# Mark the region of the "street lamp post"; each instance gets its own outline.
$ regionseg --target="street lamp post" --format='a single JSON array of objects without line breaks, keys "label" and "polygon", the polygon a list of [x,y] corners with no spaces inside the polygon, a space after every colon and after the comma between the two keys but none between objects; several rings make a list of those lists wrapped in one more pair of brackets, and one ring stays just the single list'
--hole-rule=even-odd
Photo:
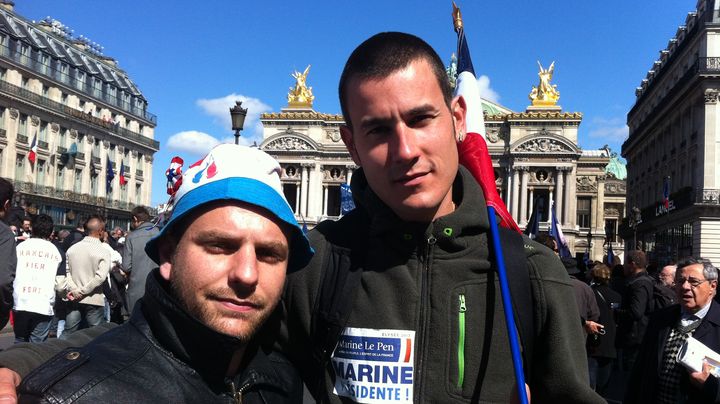
[{"label": "street lamp post", "polygon": [[235,144],[239,144],[240,131],[242,131],[244,123],[247,113],[247,108],[241,108],[242,101],[236,101],[236,105],[230,109],[231,120],[232,124],[232,128],[235,132]]}]

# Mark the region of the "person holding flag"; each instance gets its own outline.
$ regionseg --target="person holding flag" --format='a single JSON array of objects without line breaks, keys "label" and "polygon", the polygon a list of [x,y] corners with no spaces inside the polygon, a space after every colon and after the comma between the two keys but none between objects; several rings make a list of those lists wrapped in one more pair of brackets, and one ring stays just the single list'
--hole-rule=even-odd
[{"label": "person holding flag", "polygon": [[[397,393],[400,402],[509,402],[515,382],[508,332],[504,324],[495,259],[498,250],[490,242],[492,213],[486,208],[495,186],[484,188],[460,162],[468,156],[459,155],[456,137],[468,142],[468,105],[464,95],[453,96],[441,59],[424,40],[409,34],[388,31],[367,39],[351,53],[340,78],[339,95],[345,122],[340,134],[359,170],[354,173],[351,185],[356,208],[339,220],[322,223],[308,234],[317,254],[304,270],[289,274],[284,299],[287,321],[279,345],[300,369],[314,397],[323,402],[368,402],[368,394]],[[589,387],[584,340],[570,282],[564,267],[552,252],[512,230],[505,231],[518,239],[518,247],[504,252],[524,264],[517,272],[529,279],[529,296],[517,296],[517,301],[527,301],[530,306],[517,309],[537,313],[535,334],[522,345],[538,347],[527,361],[526,375],[533,402],[604,402]],[[346,317],[338,316],[339,336],[326,332],[315,302],[341,300],[349,307]],[[402,354],[387,362],[371,360],[381,343],[402,347]],[[326,279],[359,278],[347,294],[332,295]],[[500,204],[495,212],[504,228],[516,228]],[[382,372],[405,372],[406,378],[392,380],[382,377]],[[328,311],[342,314],[341,302]],[[367,369],[372,373],[358,378],[358,369]],[[492,178],[492,170],[478,173]]]},{"label": "person holding flag", "polygon": [[[369,37],[352,52],[340,77],[339,96],[345,123],[340,129],[342,138],[358,168],[350,183],[356,207],[337,221],[324,221],[307,234],[316,253],[305,269],[288,274],[283,299],[283,320],[277,345],[298,368],[315,400],[332,403],[355,402],[510,402],[516,384],[508,329],[502,322],[504,310],[496,268],[498,249],[490,229],[498,214],[504,226],[513,227],[500,210],[487,210],[486,202],[490,197],[467,169],[461,166],[456,138],[465,138],[468,108],[462,94],[454,97],[441,59],[425,41],[413,35],[389,31]],[[532,402],[604,403],[589,387],[583,336],[568,274],[553,252],[510,229],[498,233],[516,247],[504,250],[507,262],[518,262],[515,281],[528,284],[526,295],[514,294],[518,317],[531,312],[533,331],[523,343],[523,348],[535,347],[524,365]]]}]

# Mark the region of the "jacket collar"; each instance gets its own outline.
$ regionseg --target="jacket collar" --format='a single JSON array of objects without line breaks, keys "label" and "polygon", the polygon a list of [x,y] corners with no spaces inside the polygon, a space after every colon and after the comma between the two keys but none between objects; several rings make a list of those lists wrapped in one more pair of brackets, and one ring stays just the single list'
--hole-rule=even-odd
[{"label": "jacket collar", "polygon": [[[130,320],[152,341],[156,341],[161,349],[168,351],[175,357],[185,363],[196,371],[215,393],[228,392],[226,374],[232,354],[244,345],[239,339],[215,332],[187,314],[180,306],[170,290],[168,283],[159,275],[159,271],[155,268],[147,279],[145,294],[135,309]],[[238,389],[245,385],[254,386],[264,384],[287,392],[291,390],[289,382],[280,376],[268,357],[271,353],[269,349],[252,344],[246,347],[240,372],[233,381]]]},{"label": "jacket collar", "polygon": [[362,169],[357,170],[353,175],[351,185],[356,205],[367,211],[370,218],[370,235],[384,237],[401,237],[409,235],[421,236],[427,238],[434,237],[441,245],[445,244],[450,250],[467,247],[461,238],[466,236],[479,234],[487,231],[489,224],[485,208],[485,200],[481,189],[474,178],[464,167],[460,166],[452,187],[453,201],[456,205],[456,210],[429,223],[411,222],[403,221],[381,200],[370,187]]}]

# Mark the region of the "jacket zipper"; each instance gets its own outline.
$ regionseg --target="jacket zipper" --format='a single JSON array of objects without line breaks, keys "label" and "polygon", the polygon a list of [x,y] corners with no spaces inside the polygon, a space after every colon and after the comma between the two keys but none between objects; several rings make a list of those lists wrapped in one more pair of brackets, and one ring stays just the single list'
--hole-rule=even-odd
[{"label": "jacket zipper", "polygon": [[458,380],[457,385],[458,389],[462,389],[464,380],[464,360],[465,338],[465,314],[466,310],[465,295],[461,293],[458,298],[459,302],[458,317],[458,349],[457,354],[458,358]]},{"label": "jacket zipper", "polygon": [[431,234],[427,239],[426,249],[424,259],[424,264],[422,267],[421,300],[420,310],[421,314],[419,330],[420,335],[416,342],[417,362],[417,379],[414,386],[414,395],[416,399],[422,395],[420,389],[423,384],[423,357],[422,353],[426,345],[427,327],[426,314],[427,303],[429,292],[428,281],[430,269],[430,258],[432,246],[436,243],[437,239]]},{"label": "jacket zipper", "polygon": [[233,381],[229,381],[226,383],[230,391],[233,399],[236,404],[242,404],[242,397],[243,393],[251,384],[252,383],[247,383],[240,388],[241,389],[236,389],[235,384]]}]

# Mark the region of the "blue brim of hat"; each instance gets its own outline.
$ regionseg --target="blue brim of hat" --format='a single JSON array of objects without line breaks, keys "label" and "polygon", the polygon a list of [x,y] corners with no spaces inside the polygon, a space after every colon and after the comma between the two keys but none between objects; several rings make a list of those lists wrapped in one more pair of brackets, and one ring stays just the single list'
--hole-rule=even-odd
[{"label": "blue brim of hat", "polygon": [[249,178],[232,177],[225,179],[214,181],[189,191],[179,200],[174,208],[170,219],[157,236],[151,239],[145,246],[146,253],[157,262],[159,262],[157,243],[178,221],[193,211],[211,202],[226,200],[231,201],[238,201],[255,205],[272,213],[276,218],[289,225],[291,230],[290,251],[288,266],[288,272],[303,268],[312,258],[314,251],[311,247],[308,240],[299,226],[294,216],[286,201],[272,188],[263,182]]}]

